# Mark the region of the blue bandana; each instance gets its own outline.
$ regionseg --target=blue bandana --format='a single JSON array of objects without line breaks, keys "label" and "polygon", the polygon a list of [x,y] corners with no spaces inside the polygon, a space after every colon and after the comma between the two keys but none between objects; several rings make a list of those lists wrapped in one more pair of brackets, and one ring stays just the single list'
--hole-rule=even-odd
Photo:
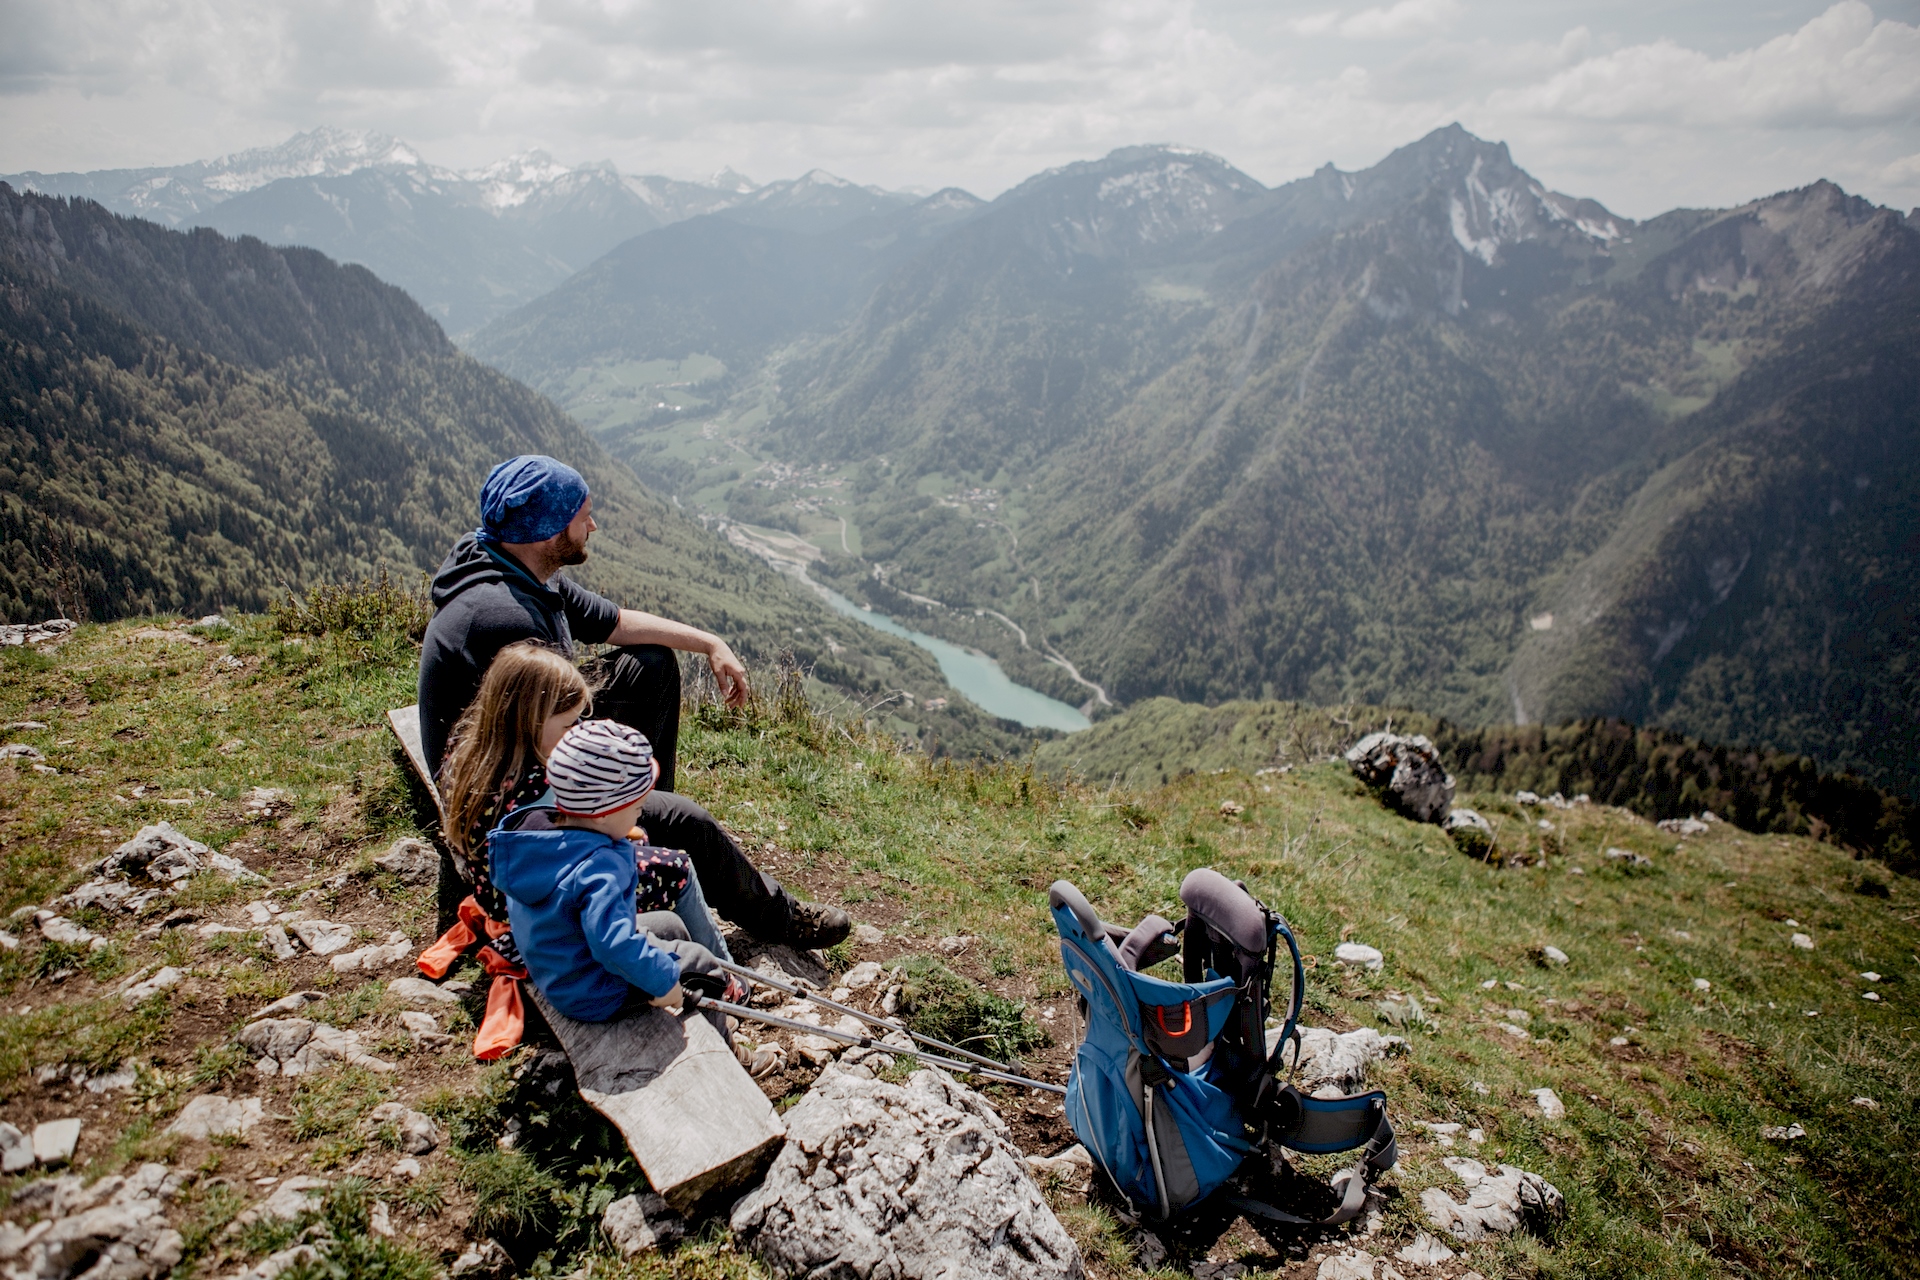
[{"label": "blue bandana", "polygon": [[576,470],[552,458],[540,455],[521,455],[498,465],[490,472],[480,494],[481,527],[475,532],[484,541],[517,544],[542,542],[562,532],[580,510],[589,495],[587,483]]}]

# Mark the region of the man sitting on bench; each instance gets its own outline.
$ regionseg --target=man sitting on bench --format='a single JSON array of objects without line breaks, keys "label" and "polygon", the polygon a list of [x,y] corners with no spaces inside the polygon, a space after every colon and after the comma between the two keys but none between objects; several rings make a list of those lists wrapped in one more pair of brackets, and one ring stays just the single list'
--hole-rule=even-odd
[{"label": "man sitting on bench", "polygon": [[704,808],[673,793],[681,690],[676,649],[705,655],[724,700],[737,707],[750,695],[744,666],[721,638],[685,624],[620,606],[575,584],[559,570],[588,560],[587,541],[596,528],[587,483],[577,471],[551,458],[527,454],[495,466],[480,492],[481,527],[458,540],[432,582],[431,593],[436,610],[423,641],[418,689],[421,740],[427,767],[438,776],[453,727],[473,699],[494,656],[508,644],[537,639],[573,654],[575,644],[611,643],[615,651],[590,663],[594,716],[626,724],[645,735],[661,768],[657,786],[647,797],[640,821],[654,844],[688,852],[707,900],[722,916],[764,940],[805,948],[832,946],[850,934],[852,921],[839,908],[800,901],[755,866]]}]

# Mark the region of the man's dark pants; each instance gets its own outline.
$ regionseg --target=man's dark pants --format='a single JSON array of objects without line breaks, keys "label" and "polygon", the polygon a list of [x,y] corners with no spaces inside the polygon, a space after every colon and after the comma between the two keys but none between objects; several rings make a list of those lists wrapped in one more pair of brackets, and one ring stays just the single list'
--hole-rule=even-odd
[{"label": "man's dark pants", "polygon": [[616,649],[588,664],[585,671],[595,688],[592,715],[634,727],[647,737],[661,766],[659,782],[643,803],[640,823],[653,845],[687,852],[706,900],[722,917],[766,940],[784,940],[789,933],[793,900],[773,878],[755,868],[741,848],[703,807],[674,793],[682,677],[675,652],[662,646],[636,645]]}]

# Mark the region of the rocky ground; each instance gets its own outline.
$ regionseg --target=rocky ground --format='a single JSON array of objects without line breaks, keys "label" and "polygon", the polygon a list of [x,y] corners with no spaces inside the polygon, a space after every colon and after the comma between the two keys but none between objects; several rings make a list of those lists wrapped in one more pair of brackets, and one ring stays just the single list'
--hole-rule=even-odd
[{"label": "rocky ground", "polygon": [[[1335,1232],[1284,1230],[1204,1211],[1175,1231],[1131,1228],[1090,1183],[1054,1096],[992,1084],[946,1096],[937,1123],[972,1135],[1005,1195],[1026,1181],[1034,1258],[1077,1249],[1087,1273],[1437,1278],[1569,1275],[1895,1274],[1916,1245],[1911,999],[1917,916],[1911,886],[1827,846],[1709,823],[1665,832],[1626,813],[1551,797],[1470,797],[1485,845],[1388,811],[1336,761],[1282,773],[1188,776],[1151,795],[1099,791],[1009,767],[935,763],[771,697],[745,716],[691,709],[682,751],[685,786],[800,892],[846,904],[864,928],[826,955],[737,949],[854,1004],[1014,1054],[1039,1078],[1064,1081],[1075,1017],[1043,907],[1053,877],[1074,878],[1112,919],[1173,910],[1173,885],[1192,866],[1218,865],[1289,914],[1308,952],[1312,1084],[1388,1089],[1403,1156],[1359,1221]],[[0,1156],[6,1174],[0,1269],[27,1275],[264,1275],[291,1268],[370,1276],[589,1269],[593,1274],[765,1275],[761,1254],[799,1266],[775,1177],[758,1213],[667,1225],[616,1135],[577,1099],[563,1057],[539,1036],[500,1064],[476,1064],[469,1049],[487,984],[474,964],[430,984],[411,965],[435,930],[431,856],[379,715],[411,699],[411,642],[377,626],[288,635],[262,618],[228,627],[157,621],[40,634],[0,648],[0,911]],[[848,1062],[827,1045],[747,1029],[741,1037],[762,1089],[808,1132],[839,1134],[834,1107],[934,1104],[904,1057]],[[1303,1209],[1342,1161],[1322,1156],[1275,1173]],[[918,1256],[958,1246],[931,1231]]]}]

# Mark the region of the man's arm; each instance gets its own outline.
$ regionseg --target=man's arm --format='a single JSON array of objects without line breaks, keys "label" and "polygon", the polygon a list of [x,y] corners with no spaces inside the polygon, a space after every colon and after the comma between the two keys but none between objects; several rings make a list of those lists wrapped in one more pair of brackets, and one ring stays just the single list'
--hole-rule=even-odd
[{"label": "man's arm", "polygon": [[750,692],[744,667],[727,644],[717,636],[689,625],[641,611],[623,608],[608,642],[616,646],[651,644],[707,656],[720,693],[727,705],[737,707],[744,703]]}]

